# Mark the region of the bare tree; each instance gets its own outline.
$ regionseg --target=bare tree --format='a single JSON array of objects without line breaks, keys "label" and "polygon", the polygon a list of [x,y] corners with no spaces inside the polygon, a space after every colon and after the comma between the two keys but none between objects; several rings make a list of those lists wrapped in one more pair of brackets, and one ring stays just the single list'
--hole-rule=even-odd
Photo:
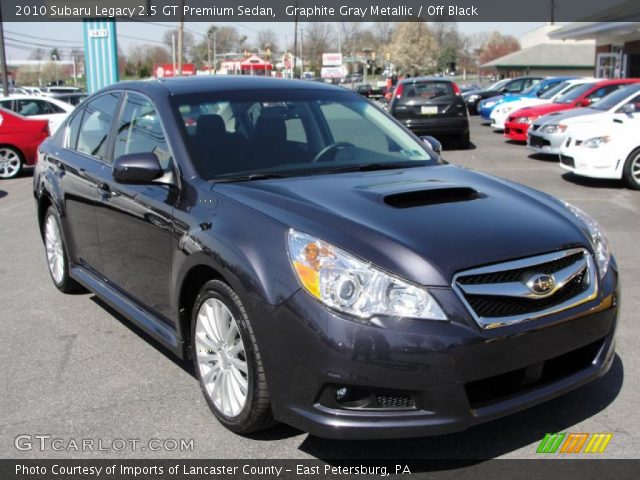
[{"label": "bare tree", "polygon": [[[195,42],[194,37],[192,33],[188,31],[184,31],[183,44],[182,43],[183,53],[183,59],[191,59],[190,55],[192,52]],[[163,43],[167,46],[169,51],[171,51],[173,44],[173,38],[175,35],[175,48],[178,49],[178,29],[166,30],[163,36]],[[176,56],[178,56],[178,53],[176,49]]]},{"label": "bare tree", "polygon": [[278,42],[278,36],[274,31],[269,28],[258,31],[256,40],[257,44],[256,46],[260,49],[264,49],[269,48],[273,52],[277,52],[279,47]]},{"label": "bare tree", "polygon": [[515,51],[520,50],[520,45],[518,41],[515,37],[508,35],[502,35],[499,31],[494,31],[482,47],[482,50],[479,56],[479,61],[481,65],[506,55]]},{"label": "bare tree", "polygon": [[322,22],[311,22],[307,24],[304,32],[303,47],[304,48],[303,55],[304,60],[308,63],[311,69],[315,71],[319,69],[322,65],[322,54],[331,51],[333,48],[332,38],[335,34],[331,24]]}]

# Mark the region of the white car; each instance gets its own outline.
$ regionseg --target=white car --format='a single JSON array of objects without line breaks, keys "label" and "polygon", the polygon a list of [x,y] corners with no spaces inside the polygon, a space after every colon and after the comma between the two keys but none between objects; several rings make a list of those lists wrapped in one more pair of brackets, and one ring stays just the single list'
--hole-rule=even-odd
[{"label": "white car", "polygon": [[0,98],[0,107],[10,110],[26,117],[41,119],[47,119],[49,122],[49,127],[51,134],[55,133],[59,125],[64,121],[68,114],[74,110],[74,106],[66,102],[58,100],[54,98],[31,95],[11,95],[8,97]]},{"label": "white car", "polygon": [[572,90],[578,86],[587,83],[591,83],[595,81],[593,78],[581,78],[564,81],[545,92],[539,97],[524,97],[510,102],[506,102],[498,106],[493,109],[490,116],[491,120],[491,126],[499,131],[505,129],[505,123],[511,112],[518,110],[525,107],[535,106],[553,102],[554,99]]},{"label": "white car", "polygon": [[567,137],[560,150],[560,167],[580,176],[602,179],[623,179],[630,188],[640,190],[640,138],[637,133],[640,129],[640,117],[636,115],[621,121],[602,121],[597,123],[577,124],[568,126],[566,131]]},{"label": "white car", "polygon": [[[605,127],[612,123],[622,123],[627,120],[640,117],[640,83],[636,83],[618,89],[586,108],[578,108],[560,112],[555,112],[541,117],[534,121],[529,131],[527,147],[539,153],[556,155],[560,153],[560,149],[568,137],[566,130],[573,125],[586,125],[597,124]],[[532,130],[536,131],[535,136],[542,144],[531,144]]]}]

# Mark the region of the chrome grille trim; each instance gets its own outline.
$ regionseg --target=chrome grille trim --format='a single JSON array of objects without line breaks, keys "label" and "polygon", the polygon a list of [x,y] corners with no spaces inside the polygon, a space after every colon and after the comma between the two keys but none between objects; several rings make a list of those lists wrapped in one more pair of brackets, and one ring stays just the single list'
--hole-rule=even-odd
[{"label": "chrome grille trim", "polygon": [[[597,297],[598,293],[598,288],[595,263],[590,253],[585,248],[576,248],[537,256],[514,261],[505,262],[459,272],[454,275],[451,286],[479,326],[484,329],[490,329],[503,327],[543,317],[576,307]],[[479,316],[467,300],[464,294],[473,295],[520,298],[525,299],[545,299],[558,292],[575,278],[586,271],[587,279],[587,288],[577,295],[558,304],[529,313],[509,316],[489,317]],[[481,275],[529,268],[534,272],[538,266],[582,253],[582,257],[572,264],[553,273],[558,278],[556,286],[551,293],[543,295],[533,295],[523,282],[476,283],[468,284],[458,283],[461,278],[476,275]]]}]

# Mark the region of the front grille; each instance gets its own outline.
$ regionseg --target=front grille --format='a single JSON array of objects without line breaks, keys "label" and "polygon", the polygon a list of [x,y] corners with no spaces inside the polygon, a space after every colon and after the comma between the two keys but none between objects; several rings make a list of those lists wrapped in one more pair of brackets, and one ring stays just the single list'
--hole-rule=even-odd
[{"label": "front grille", "polygon": [[498,375],[466,383],[464,387],[470,404],[472,408],[481,408],[554,382],[585,369],[593,363],[604,343],[604,338],[600,340],[537,364]]},{"label": "front grille", "polygon": [[547,140],[539,136],[535,135],[530,135],[529,140],[529,142],[530,146],[539,148],[545,146],[550,146],[550,142]]},{"label": "front grille", "polygon": [[525,314],[548,308],[561,303],[573,297],[588,288],[586,272],[582,272],[562,289],[552,296],[542,299],[536,299],[518,298],[494,296],[470,296],[469,303],[478,316],[485,317],[498,317]]},{"label": "front grille", "polygon": [[595,266],[589,253],[583,249],[573,249],[480,268],[459,273],[454,278],[453,287],[480,326],[484,328],[495,328],[547,315],[573,307],[596,296]]},{"label": "front grille", "polygon": [[573,168],[575,168],[575,162],[574,158],[569,156],[563,155],[561,155],[560,158],[560,163],[569,166]]}]

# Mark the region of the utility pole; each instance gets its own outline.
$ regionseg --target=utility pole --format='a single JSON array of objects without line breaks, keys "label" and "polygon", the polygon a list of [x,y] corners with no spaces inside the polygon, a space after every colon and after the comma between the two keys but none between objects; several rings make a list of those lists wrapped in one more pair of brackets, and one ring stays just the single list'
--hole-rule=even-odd
[{"label": "utility pole", "polygon": [[175,77],[176,73],[176,59],[175,36],[175,32],[172,32],[172,66],[173,74]]},{"label": "utility pole", "polygon": [[550,17],[550,24],[553,25],[555,24],[555,0],[550,0],[550,10],[551,8]]},{"label": "utility pole", "polygon": [[2,70],[2,77],[3,95],[7,98],[9,95],[9,90],[8,77],[4,37],[2,17],[1,6],[0,7],[0,67]]},{"label": "utility pole", "polygon": [[181,0],[179,8],[180,8],[179,17],[178,40],[178,64],[177,68],[178,70],[177,74],[182,76],[183,60],[184,38],[184,0]]},{"label": "utility pole", "polygon": [[302,77],[302,73],[304,72],[304,68],[303,49],[303,44],[304,30],[305,29],[301,28],[300,37],[300,50],[301,70],[301,79]]},{"label": "utility pole", "polygon": [[294,36],[294,54],[293,63],[292,78],[295,78],[295,70],[297,63],[297,44],[298,34],[297,36],[298,30],[298,13],[297,15],[298,10],[297,6],[298,4],[296,0],[295,5],[295,9],[296,13],[295,17]]}]

